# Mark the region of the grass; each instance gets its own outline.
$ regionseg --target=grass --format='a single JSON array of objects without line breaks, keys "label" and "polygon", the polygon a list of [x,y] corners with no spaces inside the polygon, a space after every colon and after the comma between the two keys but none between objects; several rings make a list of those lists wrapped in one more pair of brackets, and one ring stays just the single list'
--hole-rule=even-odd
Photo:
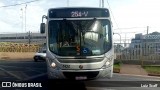
[{"label": "grass", "polygon": [[114,68],[120,69],[120,64],[114,64]]},{"label": "grass", "polygon": [[123,62],[119,61],[115,63],[114,64],[114,68],[119,69],[120,69],[120,67],[122,63]]},{"label": "grass", "polygon": [[143,66],[143,67],[148,73],[155,74],[160,74],[160,66]]},{"label": "grass", "polygon": [[118,63],[114,63],[113,72],[115,73],[119,73],[120,71],[120,67],[122,63],[120,62],[116,62]]}]

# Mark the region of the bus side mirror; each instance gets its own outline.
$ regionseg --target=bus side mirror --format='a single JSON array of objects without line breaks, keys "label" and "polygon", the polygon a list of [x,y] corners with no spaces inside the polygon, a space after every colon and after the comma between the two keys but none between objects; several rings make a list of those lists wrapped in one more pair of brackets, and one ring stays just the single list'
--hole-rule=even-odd
[{"label": "bus side mirror", "polygon": [[40,26],[40,32],[41,34],[45,33],[45,23],[41,23]]}]

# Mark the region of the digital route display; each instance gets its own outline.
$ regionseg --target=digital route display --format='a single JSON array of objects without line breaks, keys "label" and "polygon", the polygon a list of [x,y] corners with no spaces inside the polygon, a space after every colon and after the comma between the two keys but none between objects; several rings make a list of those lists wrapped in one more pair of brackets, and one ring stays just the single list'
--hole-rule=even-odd
[{"label": "digital route display", "polygon": [[108,9],[102,8],[60,8],[58,9],[50,9],[49,12],[49,18],[91,18],[94,17],[92,18],[97,17],[109,17],[110,16],[109,13]]}]

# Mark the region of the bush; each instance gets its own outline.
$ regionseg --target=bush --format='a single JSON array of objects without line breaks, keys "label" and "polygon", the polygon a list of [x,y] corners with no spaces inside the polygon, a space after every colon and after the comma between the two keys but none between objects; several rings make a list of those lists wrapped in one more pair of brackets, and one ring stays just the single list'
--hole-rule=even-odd
[{"label": "bush", "polygon": [[144,69],[149,73],[156,74],[160,74],[160,66],[151,66],[147,65],[149,66],[143,66]]},{"label": "bush", "polygon": [[122,61],[118,60],[115,60],[114,64],[119,65],[123,64]]},{"label": "bush", "polygon": [[32,44],[18,43],[10,43],[8,42],[4,43],[6,42],[1,42],[0,45],[0,52],[36,52],[40,49],[40,45],[36,44]]}]

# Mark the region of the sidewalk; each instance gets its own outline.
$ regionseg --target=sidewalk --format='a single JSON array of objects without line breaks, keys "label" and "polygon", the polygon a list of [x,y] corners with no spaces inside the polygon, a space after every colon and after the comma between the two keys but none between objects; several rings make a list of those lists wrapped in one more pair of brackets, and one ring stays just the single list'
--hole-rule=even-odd
[{"label": "sidewalk", "polygon": [[15,61],[19,60],[17,61],[29,60],[33,60],[33,55],[34,57],[35,52],[0,52],[0,61],[3,60],[8,60],[12,61],[17,60]]},{"label": "sidewalk", "polygon": [[120,69],[120,73],[123,74],[128,74],[141,75],[148,75],[148,74],[142,67],[141,69],[141,65],[132,65],[126,64],[122,64]]}]

